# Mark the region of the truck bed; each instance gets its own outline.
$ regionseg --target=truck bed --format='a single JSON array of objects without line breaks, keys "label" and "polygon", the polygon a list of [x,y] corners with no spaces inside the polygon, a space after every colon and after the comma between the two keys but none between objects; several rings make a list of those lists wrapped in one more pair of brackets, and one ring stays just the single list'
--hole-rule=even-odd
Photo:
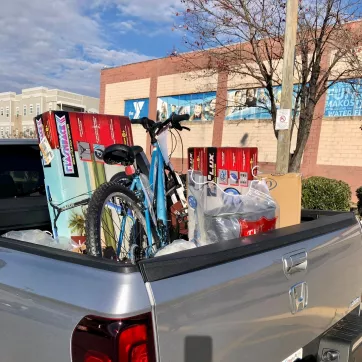
[{"label": "truck bed", "polygon": [[[0,314],[1,328],[0,349],[5,361],[71,361],[70,341],[76,325],[84,316],[93,315],[110,318],[122,318],[153,311],[158,361],[188,362],[187,349],[194,343],[203,345],[212,355],[212,361],[239,361],[242,355],[242,361],[282,361],[294,352],[311,343],[356,307],[362,290],[361,241],[360,227],[353,215],[346,213],[321,218],[298,225],[243,239],[217,244],[141,262],[137,267],[8,239],[0,238]],[[289,295],[290,287],[304,281],[308,286],[308,306],[296,314],[291,313]],[[286,276],[283,266],[283,257],[303,251],[307,254],[308,269]],[[18,340],[28,341],[18,347]]]},{"label": "truck bed", "polygon": [[[153,322],[153,343],[157,362],[216,362],[220,361],[237,362],[282,362],[295,352],[316,361],[320,338],[347,315],[358,314],[361,300],[362,284],[362,242],[360,225],[352,213],[321,213],[304,210],[301,224],[246,238],[242,238],[143,261],[136,266],[114,262],[0,237],[0,360],[6,362],[51,362],[80,361],[73,358],[75,349],[85,353],[89,349],[106,348],[90,342],[74,345],[74,335],[82,332],[85,340],[90,331],[79,322],[94,318],[118,321],[151,313]],[[1,231],[31,228],[43,228],[47,226],[45,196],[38,195],[36,201],[17,200],[9,197],[0,199]],[[16,218],[16,205],[21,205],[22,215],[32,214],[35,209],[39,211],[33,220]],[[104,331],[97,330],[92,336],[100,336]],[[118,357],[107,361],[120,361]]]},{"label": "truck bed", "polygon": [[[141,270],[152,291],[158,335],[160,361],[184,361],[187,356],[186,341],[195,337],[195,343],[209,344],[212,352],[212,361],[282,361],[320,336],[359,304],[362,287],[362,267],[360,261],[362,256],[360,227],[352,214],[341,214],[255,236],[250,238],[251,245],[244,245],[247,239],[217,244],[191,251],[146,261],[141,263]],[[292,287],[303,282],[308,286],[308,298],[306,307],[295,314],[291,314],[290,293]],[[305,252],[308,268],[286,276],[283,259]]]}]

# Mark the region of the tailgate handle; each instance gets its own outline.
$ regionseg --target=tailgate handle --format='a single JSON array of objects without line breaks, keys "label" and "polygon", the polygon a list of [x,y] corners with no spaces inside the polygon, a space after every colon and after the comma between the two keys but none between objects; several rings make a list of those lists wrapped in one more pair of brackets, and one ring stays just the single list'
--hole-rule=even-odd
[{"label": "tailgate handle", "polygon": [[286,275],[290,275],[299,272],[306,271],[308,263],[307,258],[307,252],[305,251],[298,251],[300,252],[291,253],[284,256],[283,257],[283,266],[284,272]]}]

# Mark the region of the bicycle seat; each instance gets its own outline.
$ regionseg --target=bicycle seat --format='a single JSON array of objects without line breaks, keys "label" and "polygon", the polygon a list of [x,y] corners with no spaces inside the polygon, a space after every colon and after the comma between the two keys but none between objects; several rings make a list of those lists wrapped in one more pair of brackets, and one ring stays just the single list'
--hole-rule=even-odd
[{"label": "bicycle seat", "polygon": [[117,144],[106,147],[103,154],[103,158],[104,162],[111,165],[116,164],[121,164],[124,166],[128,166],[133,164],[137,155],[144,151],[141,146],[132,146]]}]

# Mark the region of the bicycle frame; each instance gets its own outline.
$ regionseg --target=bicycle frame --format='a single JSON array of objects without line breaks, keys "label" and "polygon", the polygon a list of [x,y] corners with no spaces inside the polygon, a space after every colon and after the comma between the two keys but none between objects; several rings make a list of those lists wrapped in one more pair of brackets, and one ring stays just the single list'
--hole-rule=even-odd
[{"label": "bicycle frame", "polygon": [[[55,240],[58,240],[58,231],[57,222],[62,212],[81,206],[87,206],[90,200],[90,198],[89,197],[76,202],[67,204],[63,206],[58,205],[54,204],[52,198],[49,186],[46,186],[46,193],[48,201],[48,203],[51,207],[53,211],[53,218],[54,216],[52,227],[53,225],[53,236]],[[117,210],[117,206],[110,202],[107,202],[107,206]]]},{"label": "bicycle frame", "polygon": [[[131,185],[130,189],[135,192],[140,191],[143,193],[144,197],[144,202],[143,200],[146,225],[146,229],[148,244],[147,257],[151,256],[149,250],[152,250],[153,241],[152,236],[152,223],[156,230],[162,246],[164,246],[167,242],[166,234],[161,232],[161,227],[167,228],[167,210],[165,184],[165,175],[164,170],[165,160],[159,144],[157,142],[153,147],[150,169],[149,185],[145,185],[140,175],[136,174]],[[124,232],[124,226],[122,221],[120,239]],[[156,202],[156,214],[154,211],[153,206],[155,200]]]},{"label": "bicycle frame", "polygon": [[[167,130],[166,130],[160,134],[157,141],[153,145],[149,175],[149,185],[145,185],[140,173],[136,173],[130,188],[133,192],[141,191],[144,196],[144,208],[148,246],[145,256],[149,257],[152,252],[153,241],[152,236],[152,223],[156,230],[161,243],[161,247],[166,245],[168,241],[167,224],[168,226],[165,175],[165,164],[174,172],[167,153]],[[123,218],[121,226],[118,249],[120,250],[125,228],[126,218]],[[153,206],[156,202],[156,209],[155,212]]]},{"label": "bicycle frame", "polygon": [[[152,227],[156,230],[161,247],[167,245],[169,240],[168,228],[167,195],[165,179],[165,167],[170,172],[176,183],[176,193],[184,209],[188,206],[185,198],[183,185],[179,175],[175,172],[168,155],[167,138],[168,126],[162,132],[157,135],[157,140],[152,143],[153,148],[148,176],[138,169],[136,161],[134,165],[136,171],[130,188],[135,194],[142,193],[143,199],[144,213],[146,225],[147,240],[148,246],[146,250],[146,257],[152,256],[153,250],[153,240]],[[122,246],[123,237],[125,232],[126,223],[129,218],[134,222],[133,215],[128,213],[121,221],[119,238],[117,248],[117,255],[119,256]],[[171,199],[173,203],[178,202],[175,193],[171,193]],[[118,208],[115,204],[112,208]]]},{"label": "bicycle frame", "polygon": [[52,207],[53,211],[54,218],[53,223],[53,236],[55,240],[58,240],[58,233],[57,222],[59,217],[62,212],[75,208],[79,206],[83,206],[87,205],[90,199],[91,198],[87,198],[80,201],[68,204],[62,207],[54,204],[52,198],[50,191],[50,187],[48,186],[46,187],[46,191],[48,202],[48,204]]}]

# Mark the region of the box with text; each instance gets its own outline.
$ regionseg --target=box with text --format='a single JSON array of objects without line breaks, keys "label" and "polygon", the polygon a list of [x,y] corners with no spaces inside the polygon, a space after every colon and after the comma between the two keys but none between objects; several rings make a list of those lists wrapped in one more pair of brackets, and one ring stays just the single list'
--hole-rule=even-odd
[{"label": "box with text", "polygon": [[[53,204],[63,206],[89,198],[93,191],[103,183],[110,180],[112,176],[124,169],[119,165],[108,165],[103,162],[103,152],[106,147],[112,144],[122,144],[133,145],[133,140],[131,126],[129,119],[125,117],[73,112],[55,111],[37,116],[34,120],[36,127],[39,143],[44,144],[42,148],[45,182],[48,200],[51,200]],[[71,239],[76,242],[84,242],[85,238],[84,224],[86,207],[78,207],[63,211],[55,222],[57,212],[48,202],[53,228],[53,233],[55,237]]]}]

